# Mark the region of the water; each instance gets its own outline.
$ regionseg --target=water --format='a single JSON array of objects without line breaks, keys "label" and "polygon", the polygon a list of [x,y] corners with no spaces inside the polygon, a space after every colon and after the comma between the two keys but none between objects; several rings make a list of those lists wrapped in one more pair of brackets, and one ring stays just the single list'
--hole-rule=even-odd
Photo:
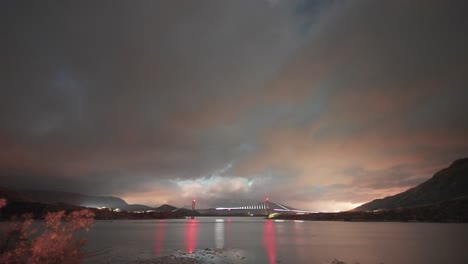
[{"label": "water", "polygon": [[85,259],[87,263],[124,263],[130,261],[150,259],[171,254],[178,251],[191,252],[197,249],[214,248],[223,248],[234,251],[242,258],[244,263],[330,263],[335,259],[349,263],[396,263],[401,264],[430,263],[468,263],[468,224],[410,223],[391,223],[345,222],[287,221],[279,222],[260,218],[238,217],[202,217],[194,220],[156,220],[146,221],[142,220],[130,221],[97,221],[88,235],[88,241],[85,250],[94,254]]}]

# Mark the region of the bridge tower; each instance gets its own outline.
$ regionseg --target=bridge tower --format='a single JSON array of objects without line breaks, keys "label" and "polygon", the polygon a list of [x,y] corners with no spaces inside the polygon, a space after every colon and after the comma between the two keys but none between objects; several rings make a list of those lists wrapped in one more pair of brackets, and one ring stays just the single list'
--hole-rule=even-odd
[{"label": "bridge tower", "polygon": [[192,214],[191,219],[194,219],[195,213],[195,209],[196,201],[194,198],[192,201]]},{"label": "bridge tower", "polygon": [[269,210],[270,212],[269,207],[269,198],[267,197],[265,201],[265,203],[267,211],[267,220],[269,217]]}]

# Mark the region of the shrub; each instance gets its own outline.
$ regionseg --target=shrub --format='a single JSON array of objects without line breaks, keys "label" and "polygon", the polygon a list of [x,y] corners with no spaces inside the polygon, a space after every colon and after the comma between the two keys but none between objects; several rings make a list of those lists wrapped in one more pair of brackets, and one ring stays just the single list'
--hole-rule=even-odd
[{"label": "shrub", "polygon": [[77,238],[76,233],[81,230],[88,231],[94,220],[94,213],[87,209],[77,211],[73,211],[67,215],[64,211],[46,213],[45,222],[45,226],[41,228],[33,226],[32,215],[25,215],[20,219],[12,219],[14,220],[6,231],[0,245],[0,263],[80,263],[84,254],[80,251],[86,240],[83,238]]}]

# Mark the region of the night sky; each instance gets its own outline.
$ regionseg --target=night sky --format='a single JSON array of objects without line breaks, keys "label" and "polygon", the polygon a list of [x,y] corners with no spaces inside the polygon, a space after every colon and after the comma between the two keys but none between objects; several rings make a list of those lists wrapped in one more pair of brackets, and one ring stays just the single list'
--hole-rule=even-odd
[{"label": "night sky", "polygon": [[268,196],[271,200],[306,210],[332,211],[349,209],[367,201],[400,192],[424,181],[456,159],[468,156],[468,5],[466,1],[279,1],[5,1],[0,2],[0,185],[17,189],[40,189],[120,196],[130,203],[186,205],[195,198],[205,207],[263,200]]}]

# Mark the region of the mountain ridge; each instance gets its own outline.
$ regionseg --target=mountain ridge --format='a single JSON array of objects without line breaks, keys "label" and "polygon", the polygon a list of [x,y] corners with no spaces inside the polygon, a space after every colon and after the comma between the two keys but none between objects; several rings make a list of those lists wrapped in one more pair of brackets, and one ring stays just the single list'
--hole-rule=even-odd
[{"label": "mountain ridge", "polygon": [[77,206],[96,208],[101,207],[120,208],[118,209],[129,211],[134,211],[157,210],[157,207],[154,208],[150,206],[139,204],[129,204],[123,199],[119,197],[109,196],[96,196],[83,194],[79,193],[47,190],[15,190],[0,186],[0,197],[6,198],[10,202],[31,202],[47,204],[59,204],[59,203]]},{"label": "mountain ridge", "polygon": [[380,199],[376,199],[353,209],[350,211],[368,211],[422,206],[431,205],[446,201],[461,199],[468,199],[468,158],[462,158],[455,161],[448,167],[441,170],[434,174],[431,178],[424,182],[403,192]]}]

